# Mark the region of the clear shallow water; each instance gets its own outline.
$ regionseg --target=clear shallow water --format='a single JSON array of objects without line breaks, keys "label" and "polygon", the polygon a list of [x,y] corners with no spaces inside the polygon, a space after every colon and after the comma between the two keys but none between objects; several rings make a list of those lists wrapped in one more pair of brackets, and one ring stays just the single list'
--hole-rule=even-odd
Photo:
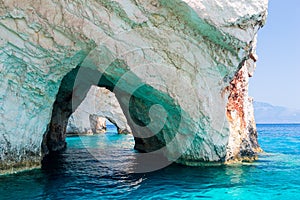
[{"label": "clear shallow water", "polygon": [[245,165],[209,167],[188,167],[177,165],[173,165],[156,172],[144,174],[132,174],[132,167],[136,153],[133,149],[134,140],[130,135],[118,135],[114,133],[115,129],[106,134],[95,136],[68,138],[68,148],[64,153],[50,157],[45,168],[6,176],[0,176],[0,199],[118,199],[216,199],[296,199],[300,197],[300,125],[258,125],[260,144],[267,153],[262,154],[257,162]]}]

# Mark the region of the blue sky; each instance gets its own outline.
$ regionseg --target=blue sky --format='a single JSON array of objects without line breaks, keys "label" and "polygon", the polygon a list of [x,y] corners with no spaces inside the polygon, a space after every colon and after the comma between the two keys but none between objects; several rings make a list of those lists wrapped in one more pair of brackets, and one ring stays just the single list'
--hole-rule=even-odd
[{"label": "blue sky", "polygon": [[269,13],[266,25],[259,31],[257,51],[259,58],[254,76],[250,81],[250,96],[254,97],[255,101],[267,102],[276,105],[300,109],[300,0],[288,0],[284,1],[280,0],[269,0]]}]

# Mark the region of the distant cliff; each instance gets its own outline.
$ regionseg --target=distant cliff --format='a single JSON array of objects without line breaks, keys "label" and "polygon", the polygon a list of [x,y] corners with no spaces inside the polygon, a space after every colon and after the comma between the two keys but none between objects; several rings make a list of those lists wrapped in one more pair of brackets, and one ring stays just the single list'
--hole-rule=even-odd
[{"label": "distant cliff", "polygon": [[254,111],[256,123],[300,123],[300,111],[299,109],[295,109],[279,106],[274,106],[268,103],[258,102],[254,102]]},{"label": "distant cliff", "polygon": [[84,99],[72,115],[70,116],[66,130],[66,133],[71,134],[90,134],[105,131],[106,124],[105,123],[105,119],[109,120],[116,126],[119,133],[131,133],[131,130],[127,123],[126,117],[124,115],[118,101],[113,93],[108,90],[104,88],[100,88],[95,86],[92,86],[87,94],[86,98]]}]

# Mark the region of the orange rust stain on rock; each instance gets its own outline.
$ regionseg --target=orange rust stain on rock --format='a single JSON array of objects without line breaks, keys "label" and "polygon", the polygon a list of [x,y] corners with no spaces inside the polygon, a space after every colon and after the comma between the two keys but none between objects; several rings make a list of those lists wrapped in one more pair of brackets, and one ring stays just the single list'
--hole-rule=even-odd
[{"label": "orange rust stain on rock", "polygon": [[[243,71],[242,67],[237,73],[234,78],[230,83],[229,89],[230,93],[229,97],[228,98],[227,110],[226,114],[228,119],[228,121],[232,122],[234,120],[239,120],[241,124],[241,129],[247,128],[246,127],[245,115],[244,110],[244,103],[245,99],[244,98],[244,94],[246,91],[246,86],[247,88],[246,82]],[[233,112],[237,113],[238,119],[235,118],[237,117],[233,117]]]}]

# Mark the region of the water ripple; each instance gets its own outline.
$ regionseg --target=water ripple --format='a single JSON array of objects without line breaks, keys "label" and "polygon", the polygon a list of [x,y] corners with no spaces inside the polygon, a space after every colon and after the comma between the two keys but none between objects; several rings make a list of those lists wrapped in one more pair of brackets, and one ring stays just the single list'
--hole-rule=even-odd
[{"label": "water ripple", "polygon": [[0,176],[0,199],[93,199],[222,199],[294,199],[300,195],[300,125],[258,125],[261,146],[267,153],[261,154],[257,162],[238,165],[206,167],[190,167],[174,164],[159,171],[143,174],[133,174],[133,169],[136,161],[134,157],[137,153],[133,150],[134,140],[130,135],[123,135],[113,134],[84,137],[76,137],[68,138],[68,147],[66,151],[60,154],[50,156],[42,169],[35,170],[12,175]]}]

